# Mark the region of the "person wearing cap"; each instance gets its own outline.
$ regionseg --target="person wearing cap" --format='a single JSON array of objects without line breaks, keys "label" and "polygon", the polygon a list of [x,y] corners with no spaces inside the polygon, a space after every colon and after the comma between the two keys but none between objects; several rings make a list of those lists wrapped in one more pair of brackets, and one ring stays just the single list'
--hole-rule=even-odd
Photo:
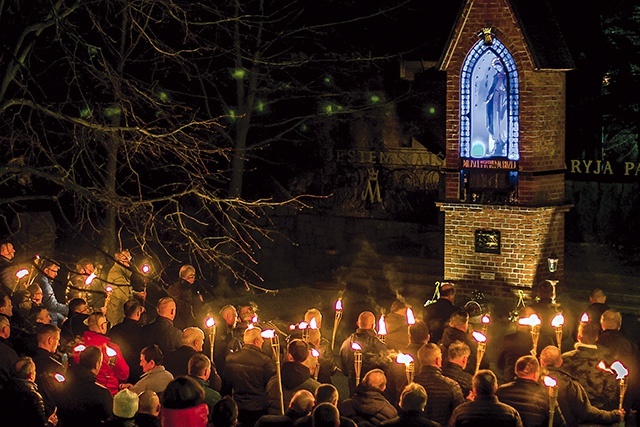
[{"label": "person wearing cap", "polygon": [[436,302],[426,306],[423,318],[428,327],[430,334],[430,342],[437,343],[441,340],[444,330],[447,325],[452,314],[459,309],[454,306],[455,290],[453,283],[443,283],[440,288],[440,296]]},{"label": "person wearing cap", "polygon": [[113,417],[103,424],[106,427],[138,427],[135,418],[139,405],[139,401],[138,394],[127,389],[123,389],[116,394],[113,399]]}]

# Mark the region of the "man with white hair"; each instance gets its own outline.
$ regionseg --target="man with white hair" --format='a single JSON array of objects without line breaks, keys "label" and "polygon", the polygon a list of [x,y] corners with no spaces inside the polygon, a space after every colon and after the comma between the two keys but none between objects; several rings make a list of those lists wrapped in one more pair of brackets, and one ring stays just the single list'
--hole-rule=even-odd
[{"label": "man with white hair", "polygon": [[240,351],[229,354],[226,359],[225,369],[223,373],[223,381],[226,387],[230,388],[239,410],[238,420],[241,425],[253,426],[260,417],[267,414],[268,402],[267,386],[269,379],[277,373],[274,361],[261,350],[264,340],[261,335],[262,330],[256,327],[246,329],[243,335],[244,346]]}]

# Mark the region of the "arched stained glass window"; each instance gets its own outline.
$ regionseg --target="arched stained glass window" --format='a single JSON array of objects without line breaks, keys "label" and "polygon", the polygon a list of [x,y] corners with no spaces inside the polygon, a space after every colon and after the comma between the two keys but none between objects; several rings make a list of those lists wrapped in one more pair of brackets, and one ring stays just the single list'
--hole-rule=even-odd
[{"label": "arched stained glass window", "polygon": [[504,158],[515,161],[519,160],[519,82],[517,70],[512,56],[506,47],[497,39],[493,38],[491,45],[479,40],[468,53],[462,68],[460,87],[460,157],[473,159]]}]

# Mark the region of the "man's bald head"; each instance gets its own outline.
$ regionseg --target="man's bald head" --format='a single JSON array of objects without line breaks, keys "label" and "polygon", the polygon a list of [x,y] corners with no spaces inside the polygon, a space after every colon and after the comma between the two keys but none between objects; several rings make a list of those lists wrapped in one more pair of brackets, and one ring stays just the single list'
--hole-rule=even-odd
[{"label": "man's bald head", "polygon": [[307,390],[298,390],[293,396],[290,402],[289,407],[294,410],[300,413],[309,414],[313,408],[315,404],[315,398],[313,394]]},{"label": "man's bald head", "polygon": [[358,318],[357,325],[360,329],[373,329],[375,325],[375,316],[372,312],[368,311],[363,311],[365,312],[361,312]]},{"label": "man's bald head", "polygon": [[384,373],[381,369],[374,369],[368,372],[367,372],[362,381],[365,386],[366,387],[383,392],[386,388],[387,379]]}]

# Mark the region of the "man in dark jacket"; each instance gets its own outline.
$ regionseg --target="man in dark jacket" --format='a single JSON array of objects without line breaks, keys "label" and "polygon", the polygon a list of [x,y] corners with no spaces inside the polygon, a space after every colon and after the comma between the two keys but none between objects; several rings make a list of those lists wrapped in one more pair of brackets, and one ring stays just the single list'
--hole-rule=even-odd
[{"label": "man in dark jacket", "polygon": [[241,425],[253,426],[262,415],[266,415],[268,406],[267,384],[270,378],[276,374],[276,369],[274,361],[261,351],[264,340],[261,335],[261,328],[254,327],[250,329],[246,329],[243,336],[244,346],[240,351],[229,354],[226,360],[225,370],[223,374],[223,383],[227,384],[232,390],[233,396],[239,411],[238,419]]},{"label": "man in dark jacket", "polygon": [[84,323],[90,313],[90,309],[86,301],[81,298],[74,298],[68,302],[69,310],[69,317],[64,321],[60,327],[61,331],[61,337],[63,342],[63,346],[74,341],[78,337],[82,337],[83,333],[88,329],[87,325]]},{"label": "man in dark jacket", "polygon": [[[308,359],[309,353],[309,348],[306,342],[300,339],[293,339],[289,344],[287,348],[287,360],[282,364],[281,371],[281,382],[284,408],[288,407],[290,402],[294,395],[300,390],[308,390],[312,395],[320,384],[320,383],[312,378],[309,368],[303,363]],[[269,397],[269,414],[281,414],[279,380],[277,374],[268,381],[267,390]]]},{"label": "man in dark jacket", "polygon": [[214,361],[215,365],[220,372],[223,372],[227,356],[230,352],[239,350],[242,346],[241,340],[234,336],[238,318],[237,309],[232,305],[225,305],[220,309],[218,318],[216,318],[216,332],[214,350]]},{"label": "man in dark jacket", "polygon": [[[339,397],[339,393],[335,386],[331,384],[322,384],[316,389],[315,398],[315,403],[316,407],[322,404],[329,404],[337,408]],[[313,420],[312,419],[312,415],[308,415],[301,418],[293,424],[297,427],[312,427]],[[339,416],[339,427],[357,427],[356,423],[352,420],[343,416]]]},{"label": "man in dark jacket", "polygon": [[173,325],[173,321],[176,315],[176,304],[173,298],[169,297],[163,297],[158,301],[157,308],[157,317],[153,322],[143,327],[143,342],[145,347],[154,344],[158,345],[164,354],[168,354],[172,351],[180,347],[182,340],[182,332]]},{"label": "man in dark jacket", "polygon": [[210,387],[210,381],[212,366],[210,359],[205,355],[201,353],[196,353],[188,360],[188,376],[192,378],[202,386],[204,390],[204,400],[209,408],[209,413],[211,414],[216,403],[221,400],[221,396],[219,392]]},{"label": "man in dark jacket", "polygon": [[596,346],[600,327],[595,323],[581,323],[578,328],[578,341],[575,346],[575,350],[563,353],[563,370],[576,379],[584,388],[588,395],[592,405],[602,410],[612,410],[618,407],[618,386],[615,375],[599,368],[597,364],[606,359],[606,354]]},{"label": "man in dark jacket", "polygon": [[458,310],[453,304],[455,296],[455,289],[452,283],[442,283],[440,290],[440,296],[437,301],[426,306],[423,318],[429,329],[430,333],[430,342],[437,343],[441,340],[444,330],[447,325],[452,314]]},{"label": "man in dark jacket", "polygon": [[18,356],[15,350],[7,343],[11,333],[11,326],[9,318],[3,315],[0,315],[0,390],[9,380],[14,366],[18,359]]},{"label": "man in dark jacket", "polygon": [[449,345],[447,356],[448,360],[444,365],[442,369],[443,375],[456,381],[460,386],[464,397],[467,397],[472,388],[472,375],[465,371],[465,369],[468,365],[470,352],[469,346],[461,341],[455,341]]},{"label": "man in dark jacket", "polygon": [[[502,385],[495,391],[499,401],[515,408],[519,413],[525,427],[545,427],[549,425],[549,397],[548,392],[545,387],[538,382],[540,377],[540,366],[536,357],[530,355],[519,358],[516,363],[515,368],[516,379],[512,382]],[[553,420],[553,426],[558,427],[567,425],[562,413],[556,402]]]},{"label": "man in dark jacket", "polygon": [[38,386],[38,391],[42,395],[45,407],[45,412],[48,417],[53,413],[57,405],[56,400],[57,395],[61,392],[66,373],[66,367],[61,364],[56,358],[55,353],[60,341],[60,329],[54,325],[48,324],[42,324],[38,329],[37,335],[38,345],[33,361],[36,365],[36,371],[37,373],[35,382]]},{"label": "man in dark jacket", "polygon": [[21,357],[15,364],[13,377],[6,385],[5,389],[1,390],[0,399],[3,408],[2,413],[3,420],[11,425],[18,425],[22,427],[49,427],[56,426],[58,422],[58,415],[54,413],[47,417],[45,414],[44,405],[41,395],[37,392],[37,385],[35,384],[36,370],[35,362],[29,357]]},{"label": "man in dark jacket", "polygon": [[315,400],[314,395],[307,390],[299,390],[294,394],[289,403],[284,415],[265,415],[259,418],[254,427],[292,427],[296,421],[309,415],[314,406]]},{"label": "man in dark jacket", "polygon": [[491,370],[480,370],[474,376],[472,382],[473,400],[462,404],[455,409],[448,423],[448,427],[472,427],[481,426],[504,427],[523,427],[521,417],[516,409],[506,404],[499,402],[495,395],[498,386],[496,377]]},{"label": "man in dark jacket", "polygon": [[65,427],[96,427],[112,416],[113,399],[108,389],[96,382],[96,376],[102,365],[102,351],[98,347],[89,346],[80,354],[79,363],[71,366],[65,387],[60,397],[58,411],[60,419]]},{"label": "man in dark jacket", "polygon": [[391,305],[389,313],[385,318],[387,329],[386,343],[389,348],[400,351],[406,347],[409,343],[407,319],[406,317],[407,311],[407,306],[403,301],[395,299]]},{"label": "man in dark jacket", "polygon": [[426,391],[423,386],[413,382],[405,387],[400,397],[400,404],[401,412],[399,417],[389,420],[384,421],[381,425],[385,426],[400,427],[437,427],[441,425],[426,418],[424,411],[427,401],[427,396]]},{"label": "man in dark jacket", "polygon": [[598,409],[591,405],[588,395],[582,386],[572,377],[567,373],[561,369],[562,363],[562,357],[559,349],[555,346],[546,346],[540,354],[540,363],[542,367],[546,369],[548,375],[557,381],[558,392],[557,401],[568,426],[573,427],[583,423],[587,423],[603,425],[611,425],[620,421],[620,411],[616,410],[610,411],[605,411]]},{"label": "man in dark jacket", "polygon": [[356,384],[356,378],[354,360],[355,358],[352,344],[356,343],[360,345],[362,354],[362,363],[360,377],[364,376],[370,369],[385,369],[388,363],[385,356],[388,354],[388,346],[378,338],[375,329],[375,315],[369,311],[362,311],[359,316],[357,322],[358,330],[345,339],[340,348],[340,356],[343,373],[348,376],[349,391],[351,396],[355,392]]},{"label": "man in dark jacket", "polygon": [[[533,344],[530,326],[524,325],[516,322],[516,330],[505,335],[499,344],[496,360],[497,369],[496,373],[500,384],[513,381],[515,377],[514,367],[516,362],[520,357],[531,354]],[[524,307],[519,310],[518,315],[519,319],[528,318],[534,311],[528,307]]]},{"label": "man in dark jacket", "polygon": [[144,348],[142,324],[140,319],[145,310],[143,306],[137,298],[131,298],[124,305],[125,318],[122,322],[113,326],[109,331],[107,335],[112,341],[119,346],[126,361],[130,369],[129,377],[126,382],[134,384],[139,380],[142,374],[142,370],[140,366],[140,352]]},{"label": "man in dark jacket", "polygon": [[374,426],[379,425],[383,422],[397,417],[398,413],[394,406],[384,397],[383,393],[386,387],[386,377],[383,371],[379,369],[373,369],[366,374],[362,382],[357,388],[353,397],[344,400],[338,407],[340,414],[355,421],[359,427],[372,425]]},{"label": "man in dark jacket", "polygon": [[444,425],[446,424],[453,411],[456,407],[464,402],[464,397],[460,388],[457,382],[444,376],[441,369],[442,363],[442,354],[440,348],[432,343],[424,345],[419,351],[418,356],[421,362],[421,371],[414,377],[414,381],[424,387],[427,392],[428,398],[425,412],[429,419]]},{"label": "man in dark jacket", "polygon": [[65,304],[58,302],[54,290],[54,282],[60,269],[60,264],[55,261],[48,259],[42,259],[39,266],[40,274],[37,278],[36,281],[41,287],[43,294],[42,305],[48,310],[51,315],[51,323],[57,326],[61,326],[64,320],[69,315],[69,307]]},{"label": "man in dark jacket", "polygon": [[[182,332],[182,345],[178,348],[165,356],[164,363],[165,368],[176,377],[188,374],[188,363],[192,356],[202,352],[205,338],[204,332],[199,327],[187,327]],[[211,375],[209,381],[211,388],[217,391],[221,391],[222,381],[214,365],[211,365]]]},{"label": "man in dark jacket", "polygon": [[192,265],[186,264],[179,269],[179,280],[168,288],[168,294],[176,301],[177,313],[174,322],[177,328],[182,329],[193,326],[197,326],[198,322],[202,315],[203,301],[202,297],[197,291],[195,287],[196,271]]},{"label": "man in dark jacket", "polygon": [[444,330],[442,339],[439,344],[443,354],[443,360],[448,360],[448,356],[447,354],[449,346],[455,341],[460,341],[466,344],[470,350],[470,355],[465,370],[472,375],[475,372],[477,348],[477,343],[471,336],[468,330],[469,328],[469,314],[464,310],[459,310],[451,315],[448,326]]}]

